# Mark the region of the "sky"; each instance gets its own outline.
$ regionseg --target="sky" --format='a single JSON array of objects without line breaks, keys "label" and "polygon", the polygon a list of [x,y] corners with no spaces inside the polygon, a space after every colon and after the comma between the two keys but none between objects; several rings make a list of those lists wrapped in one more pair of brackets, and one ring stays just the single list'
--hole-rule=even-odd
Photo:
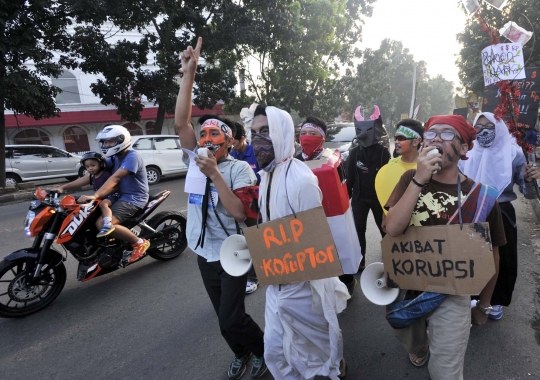
[{"label": "sky", "polygon": [[461,46],[456,39],[456,34],[463,30],[467,16],[459,9],[457,0],[378,0],[373,6],[373,14],[371,18],[366,18],[363,30],[363,40],[358,46],[365,48],[379,49],[381,40],[388,38],[402,42],[414,57],[415,61],[424,60],[427,64],[427,71],[430,76],[441,74],[448,80],[454,82],[454,87],[459,87],[458,68],[454,65]]}]

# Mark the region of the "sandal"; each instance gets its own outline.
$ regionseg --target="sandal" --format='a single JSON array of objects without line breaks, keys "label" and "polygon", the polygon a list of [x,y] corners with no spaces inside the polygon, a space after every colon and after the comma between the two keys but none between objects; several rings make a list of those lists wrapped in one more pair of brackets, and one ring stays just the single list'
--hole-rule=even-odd
[{"label": "sandal", "polygon": [[428,361],[430,356],[429,347],[425,348],[427,349],[422,349],[419,353],[425,350],[427,350],[427,352],[424,356],[420,356],[416,354],[409,354],[409,359],[411,363],[412,364],[417,367],[421,367],[425,365]]},{"label": "sandal", "polygon": [[340,375],[338,375],[338,378],[341,379],[345,379],[347,375],[347,367],[348,369],[347,362],[346,364],[344,357],[340,362]]}]

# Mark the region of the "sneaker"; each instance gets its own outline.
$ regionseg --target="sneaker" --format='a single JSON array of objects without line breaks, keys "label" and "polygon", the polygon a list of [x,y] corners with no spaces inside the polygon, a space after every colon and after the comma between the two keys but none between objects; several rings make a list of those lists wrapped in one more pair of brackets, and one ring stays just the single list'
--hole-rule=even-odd
[{"label": "sneaker", "polygon": [[256,291],[258,287],[258,282],[247,281],[246,288],[246,294],[250,294]]},{"label": "sneaker", "polygon": [[358,281],[355,277],[353,282],[346,285],[349,293],[352,298],[352,296],[353,294],[355,289],[358,285]]},{"label": "sneaker", "polygon": [[252,366],[251,373],[251,379],[256,379],[261,377],[266,373],[268,369],[264,359],[264,356],[259,357],[255,356],[253,356]]},{"label": "sneaker", "polygon": [[112,225],[103,225],[102,229],[99,232],[96,236],[98,238],[104,237],[109,235],[110,234],[114,231],[115,231],[115,227]]},{"label": "sneaker", "polygon": [[500,320],[503,316],[503,306],[499,305],[493,305],[492,307],[493,309],[488,316],[489,319],[496,320]]},{"label": "sneaker", "polygon": [[235,357],[231,363],[228,370],[228,377],[231,379],[240,379],[246,371],[247,364],[253,353],[249,352],[239,357]]},{"label": "sneaker", "polygon": [[150,242],[148,240],[144,239],[143,238],[143,242],[138,244],[137,243],[133,245],[133,250],[128,260],[128,263],[132,263],[136,261],[137,261],[143,257],[150,246]]}]

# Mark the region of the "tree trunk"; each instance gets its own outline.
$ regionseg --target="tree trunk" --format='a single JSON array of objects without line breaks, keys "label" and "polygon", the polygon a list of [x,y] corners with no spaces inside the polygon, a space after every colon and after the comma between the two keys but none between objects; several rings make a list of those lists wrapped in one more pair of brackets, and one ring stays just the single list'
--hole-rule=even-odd
[{"label": "tree trunk", "polygon": [[157,116],[154,128],[154,134],[162,134],[162,130],[165,116],[165,108],[161,105],[159,105],[158,108]]}]

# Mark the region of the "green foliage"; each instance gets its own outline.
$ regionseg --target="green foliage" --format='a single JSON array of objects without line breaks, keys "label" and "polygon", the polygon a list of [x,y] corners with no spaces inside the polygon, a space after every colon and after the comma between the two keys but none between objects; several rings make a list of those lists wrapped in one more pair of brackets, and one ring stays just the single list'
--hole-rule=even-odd
[{"label": "green foliage", "polygon": [[[509,21],[513,21],[525,29],[533,32],[533,38],[525,45],[523,50],[526,67],[540,67],[540,41],[535,41],[535,36],[540,35],[540,0],[515,0],[508,3],[502,12],[485,4],[480,11],[481,16],[489,26],[494,27],[497,31]],[[473,17],[467,20],[464,30],[457,35],[458,41],[463,45],[456,63],[459,68],[460,80],[465,90],[472,91],[477,94],[482,94],[484,87],[484,83],[481,58],[481,50],[490,45],[490,38],[488,33],[482,30],[476,18]],[[501,42],[509,41],[504,37],[500,36]]]},{"label": "green foliage", "polygon": [[[247,6],[249,15],[253,24],[252,33],[239,49],[244,59],[239,65],[246,73],[246,78],[250,91],[255,94],[257,101],[281,107],[288,110],[297,110],[300,116],[308,115],[335,102],[332,98],[334,89],[339,77],[339,71],[342,66],[351,64],[353,58],[359,54],[354,47],[354,43],[361,39],[362,23],[362,16],[371,15],[373,0],[306,0],[302,1],[284,0],[252,0]],[[316,105],[320,100],[327,105]]]},{"label": "green foliage", "polygon": [[[233,48],[249,23],[245,16],[245,10],[238,2],[231,0],[219,2],[204,0],[188,0],[180,2],[165,0],[149,1],[137,0],[71,0],[75,9],[76,21],[82,25],[76,28],[74,39],[74,55],[81,60],[81,69],[89,73],[100,74],[104,77],[91,86],[93,93],[102,98],[102,104],[114,104],[124,119],[138,122],[143,106],[141,100],[143,96],[159,105],[159,113],[173,113],[178,92],[181,64],[179,54],[190,45],[194,45],[197,36],[203,37],[202,57],[205,61],[205,67],[201,66],[198,72],[194,103],[201,108],[210,108],[220,100],[227,101],[233,96],[232,89],[236,83],[234,69],[237,58]],[[108,21],[121,31],[137,30],[142,36],[139,40],[127,39],[114,43],[110,33],[103,33],[102,25]],[[158,67],[158,71],[150,71],[143,67],[149,64],[148,56],[155,56],[154,65]],[[158,134],[162,127],[156,123],[155,128]]]},{"label": "green foliage", "polygon": [[224,104],[223,109],[227,114],[239,114],[242,108],[248,108],[255,100],[255,96],[247,96],[245,91],[242,91],[240,95],[233,98],[226,104]]}]

